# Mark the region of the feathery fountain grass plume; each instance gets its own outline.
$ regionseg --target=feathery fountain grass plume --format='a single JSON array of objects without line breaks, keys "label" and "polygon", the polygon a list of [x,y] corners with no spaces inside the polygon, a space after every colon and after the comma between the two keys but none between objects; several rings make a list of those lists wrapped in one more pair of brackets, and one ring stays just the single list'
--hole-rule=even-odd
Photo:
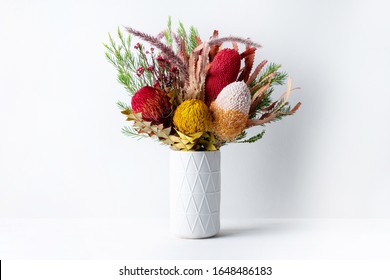
[{"label": "feathery fountain grass plume", "polygon": [[225,42],[236,42],[251,46],[259,48],[263,47],[261,45],[252,41],[252,40],[234,36],[227,36],[229,37],[226,37],[211,39],[209,42],[210,45],[219,45]]},{"label": "feathery fountain grass plume", "polygon": [[183,74],[185,79],[187,80],[188,78],[188,73],[187,68],[183,60],[175,54],[173,50],[170,47],[163,43],[159,40],[157,38],[145,33],[141,32],[129,27],[125,27],[127,31],[131,34],[140,38],[149,43],[160,50],[165,55],[167,59],[176,65],[181,73]]}]

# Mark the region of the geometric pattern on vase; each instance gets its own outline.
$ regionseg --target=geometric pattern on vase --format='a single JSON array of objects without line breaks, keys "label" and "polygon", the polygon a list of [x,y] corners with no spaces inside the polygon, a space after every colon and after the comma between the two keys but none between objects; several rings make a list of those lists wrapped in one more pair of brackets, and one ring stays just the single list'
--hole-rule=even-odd
[{"label": "geometric pattern on vase", "polygon": [[203,238],[212,236],[218,233],[220,226],[220,206],[221,192],[220,169],[220,151],[206,152],[184,152],[170,151],[170,193],[171,231],[179,237],[188,238]]}]

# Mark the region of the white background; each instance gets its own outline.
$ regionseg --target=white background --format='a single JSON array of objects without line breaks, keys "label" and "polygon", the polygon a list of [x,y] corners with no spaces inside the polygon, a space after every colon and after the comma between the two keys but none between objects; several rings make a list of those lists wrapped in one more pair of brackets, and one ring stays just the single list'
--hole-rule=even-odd
[{"label": "white background", "polygon": [[250,145],[233,145],[223,148],[222,182],[222,218],[390,218],[390,125],[390,94],[388,78],[390,74],[390,24],[387,1],[215,1],[54,1],[0,1],[0,217],[17,218],[42,217],[52,218],[97,217],[137,217],[164,218],[168,216],[168,149],[148,140],[138,142],[120,134],[120,129],[125,123],[115,104],[118,99],[127,101],[125,90],[117,83],[114,69],[106,62],[102,42],[107,42],[107,32],[115,33],[117,26],[126,25],[155,35],[166,26],[167,16],[171,15],[174,23],[181,19],[186,25],[195,25],[204,39],[216,28],[223,35],[250,37],[264,46],[257,54],[257,62],[266,59],[283,64],[283,69],[291,74],[295,85],[303,89],[293,94],[292,102],[302,101],[303,105],[296,115],[269,126],[263,141]]}]

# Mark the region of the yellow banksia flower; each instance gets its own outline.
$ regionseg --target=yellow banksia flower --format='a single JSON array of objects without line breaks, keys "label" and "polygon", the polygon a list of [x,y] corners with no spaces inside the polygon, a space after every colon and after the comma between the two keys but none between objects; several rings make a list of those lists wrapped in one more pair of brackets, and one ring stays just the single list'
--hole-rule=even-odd
[{"label": "yellow banksia flower", "polygon": [[176,109],[173,118],[173,122],[176,128],[181,132],[187,135],[191,135],[195,133],[201,132],[205,132],[210,130],[212,126],[212,115],[209,109],[206,104],[202,101],[197,99],[189,99],[180,104]]}]

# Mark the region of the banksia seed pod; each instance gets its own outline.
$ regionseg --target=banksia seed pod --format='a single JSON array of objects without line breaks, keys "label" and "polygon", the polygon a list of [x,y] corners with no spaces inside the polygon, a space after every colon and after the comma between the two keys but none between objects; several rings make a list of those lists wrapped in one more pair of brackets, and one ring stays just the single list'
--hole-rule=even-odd
[{"label": "banksia seed pod", "polygon": [[159,89],[154,88],[149,86],[144,86],[136,92],[132,98],[131,102],[131,106],[134,113],[142,113],[142,120],[149,121],[153,124],[164,124],[164,126],[169,126],[170,117],[171,109],[171,105],[168,97],[166,93]]},{"label": "banksia seed pod", "polygon": [[234,82],[225,87],[218,96],[214,102],[212,102],[210,108],[213,114],[214,120],[213,125],[213,129],[216,135],[220,140],[227,141],[233,140],[246,128],[251,102],[251,96],[248,86],[243,82]]},{"label": "banksia seed pod", "polygon": [[212,125],[212,115],[209,109],[206,104],[202,101],[197,99],[189,99],[180,104],[176,109],[173,118],[173,122],[176,128],[181,132],[187,135],[190,135],[199,132],[205,132],[210,130]]},{"label": "banksia seed pod", "polygon": [[209,70],[206,77],[205,88],[205,100],[208,105],[217,98],[218,95],[224,87],[231,83],[236,81],[240,68],[240,55],[236,50],[232,49],[223,49],[217,53],[212,62]]},{"label": "banksia seed pod", "polygon": [[251,102],[251,95],[248,87],[245,82],[234,82],[224,87],[214,102],[216,106],[217,106],[226,110],[239,110],[244,114],[248,115],[249,113]]}]

